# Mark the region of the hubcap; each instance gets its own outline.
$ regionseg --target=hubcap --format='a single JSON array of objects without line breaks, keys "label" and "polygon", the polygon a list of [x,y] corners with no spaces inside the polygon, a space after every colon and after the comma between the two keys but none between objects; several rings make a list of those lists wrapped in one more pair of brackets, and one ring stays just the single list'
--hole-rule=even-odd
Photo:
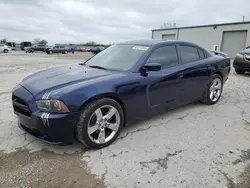
[{"label": "hubcap", "polygon": [[91,116],[91,117],[88,123],[88,135],[90,139],[94,142],[98,144],[103,144],[109,141],[114,137],[118,130],[120,125],[120,115],[117,109],[114,107],[110,105],[105,105],[95,110],[95,111]]},{"label": "hubcap", "polygon": [[221,94],[222,86],[221,80],[219,78],[215,78],[212,83],[210,87],[210,93],[209,97],[211,101],[216,102],[219,98]]}]

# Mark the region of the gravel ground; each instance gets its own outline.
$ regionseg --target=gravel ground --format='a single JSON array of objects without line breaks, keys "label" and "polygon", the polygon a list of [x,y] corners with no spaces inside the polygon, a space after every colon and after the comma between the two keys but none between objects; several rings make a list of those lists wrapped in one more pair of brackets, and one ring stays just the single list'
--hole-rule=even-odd
[{"label": "gravel ground", "polygon": [[249,83],[250,75],[238,75],[232,70],[229,79],[225,85],[221,99],[216,105],[208,106],[198,103],[191,104],[137,123],[124,128],[116,142],[106,148],[99,150],[87,150],[77,142],[70,146],[54,146],[46,144],[34,139],[17,128],[17,123],[11,107],[11,89],[27,75],[46,68],[79,62],[91,56],[87,53],[49,55],[41,53],[27,54],[20,52],[13,52],[9,54],[0,54],[0,73],[1,79],[0,92],[0,184],[4,187],[85,187],[141,187],[145,188],[158,187],[188,187],[192,188],[211,187],[250,188],[250,87]]}]

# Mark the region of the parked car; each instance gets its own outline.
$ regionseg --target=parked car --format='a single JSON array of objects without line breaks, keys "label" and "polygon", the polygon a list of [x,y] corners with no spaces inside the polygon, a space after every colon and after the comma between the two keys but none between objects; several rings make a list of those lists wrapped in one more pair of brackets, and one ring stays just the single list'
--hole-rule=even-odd
[{"label": "parked car", "polygon": [[48,47],[47,45],[43,44],[38,44],[27,48],[25,48],[25,52],[28,53],[34,53],[36,51],[40,51],[45,52]]},{"label": "parked car", "polygon": [[7,53],[11,51],[11,47],[8,46],[4,44],[0,44],[0,52]]},{"label": "parked car", "polygon": [[46,49],[47,54],[60,53],[66,54],[71,51],[71,48],[65,45],[55,45],[54,47],[50,47]]},{"label": "parked car", "polygon": [[93,47],[88,51],[94,54],[95,55],[99,53],[101,51],[102,51],[100,47]]},{"label": "parked car", "polygon": [[30,47],[32,46],[31,42],[21,42],[20,45],[21,50],[25,50],[25,48]]},{"label": "parked car", "polygon": [[85,52],[87,50],[83,47],[78,47],[76,50],[76,51],[81,52]]},{"label": "parked car", "polygon": [[246,49],[238,53],[237,54],[234,60],[233,65],[234,68],[236,73],[239,74],[243,74],[248,71],[250,71],[250,49],[248,49],[250,48]]},{"label": "parked car", "polygon": [[117,137],[123,127],[136,121],[195,101],[201,101],[208,105],[212,105],[218,102],[221,96],[225,82],[228,78],[230,70],[230,59],[219,55],[214,55],[203,48],[193,43],[178,41],[167,41],[144,40],[140,41],[133,41],[113,45],[81,64],[76,64],[50,69],[36,73],[27,77],[18,85],[13,89],[12,100],[14,111],[18,118],[20,123],[19,125],[23,130],[40,139],[55,144],[68,144],[72,143],[75,137],[83,144],[93,148],[102,148],[112,143]]}]

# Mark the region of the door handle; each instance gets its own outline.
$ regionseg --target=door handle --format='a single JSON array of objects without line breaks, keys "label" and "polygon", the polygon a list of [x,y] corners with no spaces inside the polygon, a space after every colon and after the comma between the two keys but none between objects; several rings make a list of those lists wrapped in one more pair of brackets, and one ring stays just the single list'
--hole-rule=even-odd
[{"label": "door handle", "polygon": [[182,74],[184,73],[179,73],[178,76],[178,78],[182,79],[184,75]]}]

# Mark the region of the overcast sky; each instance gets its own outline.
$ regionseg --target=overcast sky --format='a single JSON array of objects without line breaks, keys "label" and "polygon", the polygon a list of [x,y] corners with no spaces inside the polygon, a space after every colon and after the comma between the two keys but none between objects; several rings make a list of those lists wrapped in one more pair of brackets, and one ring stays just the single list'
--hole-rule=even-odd
[{"label": "overcast sky", "polygon": [[249,0],[178,0],[43,0],[0,0],[0,39],[4,37],[11,41],[19,42],[24,41],[33,41],[34,38],[46,39],[50,44],[57,43],[66,43],[70,42],[77,43],[83,43],[89,41],[93,41],[105,43],[109,43],[134,39],[151,39],[151,29],[157,29],[165,22],[170,22],[175,21],[178,26],[185,26],[196,25],[242,21],[243,14],[246,21],[250,20]]}]

